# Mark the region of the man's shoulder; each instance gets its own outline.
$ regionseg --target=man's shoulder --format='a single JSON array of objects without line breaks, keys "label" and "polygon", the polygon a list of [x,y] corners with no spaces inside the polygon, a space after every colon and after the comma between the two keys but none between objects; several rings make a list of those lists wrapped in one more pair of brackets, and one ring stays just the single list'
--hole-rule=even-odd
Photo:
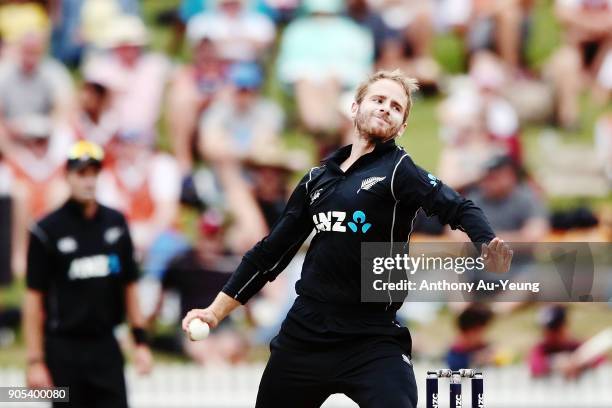
[{"label": "man's shoulder", "polygon": [[300,184],[303,184],[308,192],[310,187],[316,179],[317,179],[324,173],[326,169],[326,165],[323,163],[318,166],[312,167],[306,172],[302,179]]},{"label": "man's shoulder", "polygon": [[103,217],[105,221],[110,222],[115,222],[126,223],[126,220],[124,214],[116,209],[106,206],[107,205],[98,204],[99,208],[98,207],[99,214]]},{"label": "man's shoulder", "polygon": [[62,222],[64,218],[62,215],[62,209],[61,207],[47,214],[30,225],[29,229],[31,233],[38,237],[42,242],[49,240],[50,238],[49,232],[55,230]]},{"label": "man's shoulder", "polygon": [[388,157],[388,162],[393,173],[398,173],[404,176],[412,174],[416,174],[417,171],[422,170],[414,161],[409,153],[405,151],[403,147],[397,145],[397,148],[389,152]]}]

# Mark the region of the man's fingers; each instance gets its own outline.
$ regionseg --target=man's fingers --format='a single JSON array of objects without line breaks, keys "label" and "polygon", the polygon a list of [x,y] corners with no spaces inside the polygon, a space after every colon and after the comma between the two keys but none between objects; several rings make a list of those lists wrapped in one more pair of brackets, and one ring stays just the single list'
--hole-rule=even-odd
[{"label": "man's fingers", "polygon": [[190,311],[189,311],[185,317],[182,322],[182,327],[185,332],[189,331],[188,330],[188,326],[190,321],[197,317],[196,311],[195,309]]},{"label": "man's fingers", "polygon": [[194,309],[189,311],[185,317],[182,322],[182,327],[185,332],[189,332],[189,324],[193,319],[198,318],[205,322],[212,328],[216,327],[218,320],[214,313],[208,309]]},{"label": "man's fingers", "polygon": [[496,252],[499,250],[499,246],[501,242],[501,240],[500,239],[496,237],[490,242],[489,247],[490,252]]}]

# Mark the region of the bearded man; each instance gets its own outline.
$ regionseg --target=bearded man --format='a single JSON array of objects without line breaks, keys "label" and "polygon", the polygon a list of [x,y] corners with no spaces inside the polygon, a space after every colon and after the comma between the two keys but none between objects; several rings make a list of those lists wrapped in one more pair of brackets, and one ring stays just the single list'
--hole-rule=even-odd
[{"label": "bearded man", "polygon": [[187,331],[190,320],[198,318],[214,327],[233,310],[245,303],[269,281],[273,280],[287,265],[312,231],[316,231],[305,258],[300,279],[296,284],[297,297],[278,334],[271,342],[271,355],[261,380],[256,404],[256,408],[285,407],[318,408],[333,393],[344,393],[362,408],[417,407],[417,389],[411,360],[412,342],[408,329],[399,324],[395,317],[401,303],[366,303],[361,301],[360,256],[362,242],[408,242],[413,220],[420,207],[429,215],[436,214],[445,223],[465,231],[473,242],[481,246],[488,269],[503,272],[509,268],[512,252],[493,232],[481,210],[414,163],[411,158],[395,141],[405,130],[412,102],[411,95],[417,88],[416,81],[397,71],[379,71],[358,87],[352,109],[354,128],[353,144],[343,147],[305,175],[293,193],[283,214],[267,236],[246,253],[242,262],[212,304],[208,308],[190,310],[183,320],[183,329]]}]

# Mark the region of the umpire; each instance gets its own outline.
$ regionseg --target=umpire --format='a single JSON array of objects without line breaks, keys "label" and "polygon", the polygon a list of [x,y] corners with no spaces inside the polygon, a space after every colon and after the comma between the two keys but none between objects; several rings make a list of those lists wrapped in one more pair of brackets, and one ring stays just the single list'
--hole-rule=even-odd
[{"label": "umpire", "polygon": [[128,407],[123,367],[124,360],[112,330],[127,316],[136,345],[134,359],[137,371],[143,374],[151,371],[152,357],[148,348],[137,296],[137,267],[133,257],[133,246],[125,219],[120,213],[97,203],[95,199],[97,177],[101,169],[104,155],[101,147],[86,141],[79,141],[70,150],[66,166],[70,197],[64,205],[33,225],[30,233],[27,264],[27,290],[25,300],[25,320],[24,325],[27,350],[27,383],[29,387],[69,387],[70,402],[58,404],[62,407]]}]

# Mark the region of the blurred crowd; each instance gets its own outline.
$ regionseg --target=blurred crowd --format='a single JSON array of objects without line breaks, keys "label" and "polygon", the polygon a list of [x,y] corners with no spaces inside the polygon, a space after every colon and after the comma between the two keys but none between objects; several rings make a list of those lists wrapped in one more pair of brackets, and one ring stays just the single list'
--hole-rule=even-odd
[{"label": "blurred crowd", "polygon": [[[350,104],[355,86],[374,70],[399,68],[420,81],[420,97],[440,101],[436,106],[436,134],[413,135],[409,124],[409,137],[439,137],[443,145],[436,174],[447,184],[465,194],[484,210],[498,236],[509,242],[535,242],[562,237],[569,231],[600,231],[589,239],[612,240],[611,214],[585,207],[551,215],[546,187],[526,169],[525,127],[536,123],[558,131],[577,131],[581,126],[580,102],[586,94],[597,107],[609,106],[612,88],[612,0],[558,0],[549,2],[562,32],[559,46],[541,66],[534,67],[527,58],[528,43],[533,40],[535,0],[181,0],[179,6],[152,16],[156,23],[144,24],[144,11],[153,1],[121,0],[4,0],[0,5],[0,280],[5,285],[24,275],[28,225],[67,199],[64,166],[67,149],[75,140],[88,139],[104,147],[107,157],[98,185],[99,202],[126,214],[142,270],[142,291],[150,327],[165,327],[154,336],[154,345],[163,350],[186,354],[199,363],[243,361],[251,344],[265,344],[274,335],[291,299],[301,256],[240,315],[232,318],[203,343],[186,343],[177,323],[190,308],[203,307],[213,299],[245,251],[266,234],[282,211],[294,177],[346,142],[352,130]],[[591,132],[593,158],[575,158],[592,163],[605,195],[612,189],[612,111],[603,109]],[[492,318],[489,311],[468,308],[458,317],[460,336],[448,355],[451,366],[465,357],[465,351],[480,348],[478,331]],[[458,37],[466,63],[459,75],[446,72],[434,56],[433,40],[442,34]],[[428,218],[420,217],[415,226],[417,234],[466,240]],[[0,306],[0,326],[18,326],[18,315]],[[534,375],[547,372],[543,356],[532,357]],[[165,49],[154,47],[161,26],[170,37]],[[287,143],[287,134],[305,139]]]}]

